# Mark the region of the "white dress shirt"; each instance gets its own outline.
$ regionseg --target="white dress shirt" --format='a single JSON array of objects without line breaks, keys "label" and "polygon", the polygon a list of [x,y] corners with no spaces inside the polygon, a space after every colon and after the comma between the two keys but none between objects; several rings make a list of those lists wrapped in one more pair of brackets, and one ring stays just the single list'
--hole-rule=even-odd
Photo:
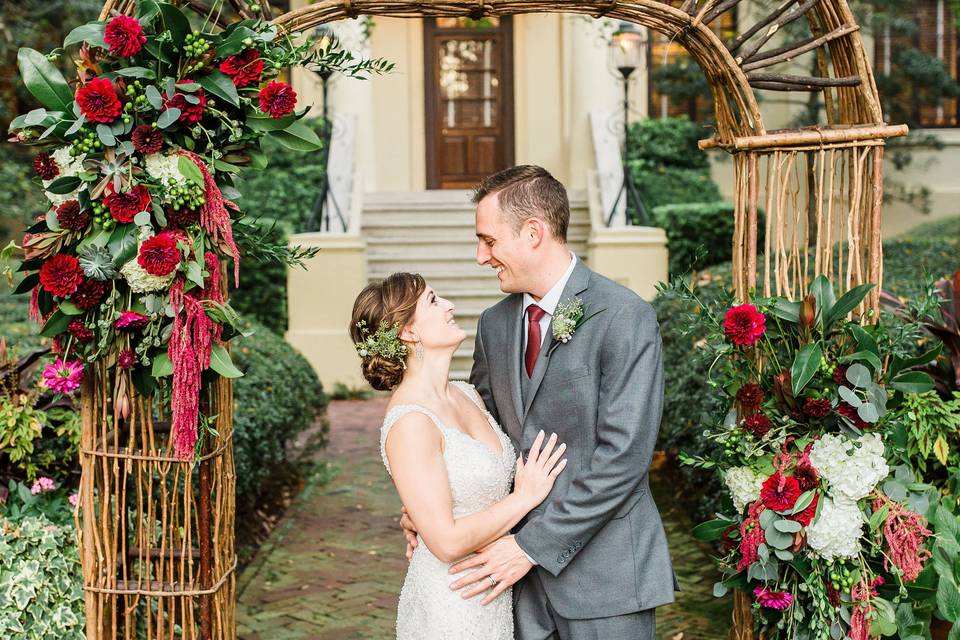
[{"label": "white dress shirt", "polygon": [[[528,329],[526,315],[526,311],[530,304],[535,304],[545,312],[539,321],[542,340],[547,340],[550,323],[558,305],[564,289],[577,263],[576,256],[572,251],[570,264],[565,272],[544,297],[537,301],[528,293],[524,293],[521,313],[523,324],[521,353],[525,353],[526,349]],[[533,565],[540,564],[524,551],[524,554]]]}]

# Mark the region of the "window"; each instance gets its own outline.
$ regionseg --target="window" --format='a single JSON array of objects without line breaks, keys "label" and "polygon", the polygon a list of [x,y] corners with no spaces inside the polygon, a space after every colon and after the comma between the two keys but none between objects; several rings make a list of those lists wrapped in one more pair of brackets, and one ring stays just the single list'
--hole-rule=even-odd
[{"label": "window", "polygon": [[875,68],[885,119],[890,122],[903,122],[922,127],[958,127],[958,98],[958,33],[955,19],[948,0],[917,0],[901,15],[883,17],[876,28]]},{"label": "window", "polygon": [[[683,47],[663,34],[651,32],[648,56],[649,112],[650,117],[673,117],[686,115],[694,122],[712,121],[714,114],[713,96],[708,83],[698,65]],[[735,8],[719,16],[710,26],[724,43],[736,36],[737,17]],[[669,3],[679,8],[681,3],[675,0]]]}]

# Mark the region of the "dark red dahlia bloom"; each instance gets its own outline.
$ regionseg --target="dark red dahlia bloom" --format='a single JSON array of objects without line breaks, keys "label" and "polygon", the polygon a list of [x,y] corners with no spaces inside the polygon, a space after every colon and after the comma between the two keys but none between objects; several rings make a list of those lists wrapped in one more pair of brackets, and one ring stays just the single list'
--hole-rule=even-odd
[{"label": "dark red dahlia bloom", "polygon": [[764,506],[775,511],[784,511],[792,508],[802,492],[797,481],[794,477],[783,476],[780,472],[776,472],[763,483],[761,490],[761,499]]},{"label": "dark red dahlia bloom", "polygon": [[805,398],[803,405],[803,410],[810,417],[819,419],[829,415],[832,409],[831,401],[827,399]]},{"label": "dark red dahlia bloom", "polygon": [[51,295],[59,297],[65,297],[74,293],[82,282],[85,277],[76,257],[65,254],[57,254],[43,264],[39,273],[41,285]]},{"label": "dark red dahlia bloom", "polygon": [[292,112],[295,108],[297,95],[291,86],[285,83],[276,81],[271,81],[259,92],[259,102],[260,110],[265,113],[269,113],[273,118],[280,118]]},{"label": "dark red dahlia bloom", "polygon": [[[181,111],[178,122],[190,125],[195,124],[201,121],[204,114],[206,103],[205,91],[202,88],[188,94],[197,98],[200,101],[196,103],[189,102],[186,98],[186,93],[178,91],[172,98],[164,98],[164,109],[169,108],[176,108]],[[185,78],[179,82],[183,83],[192,83],[193,81]]]},{"label": "dark red dahlia bloom", "polygon": [[219,70],[231,78],[237,88],[242,88],[258,83],[264,64],[257,49],[247,49],[240,53],[229,56],[219,65]]},{"label": "dark red dahlia bloom", "polygon": [[871,427],[871,423],[862,420],[859,416],[856,408],[844,402],[840,402],[836,408],[837,413],[847,418],[859,429],[867,429]]},{"label": "dark red dahlia bloom", "polygon": [[181,207],[178,211],[171,208],[165,209],[165,215],[167,222],[167,226],[171,228],[184,228],[199,221],[199,209],[193,209],[185,207]]},{"label": "dark red dahlia bloom", "polygon": [[90,217],[88,212],[81,210],[80,203],[76,200],[68,200],[60,205],[56,210],[57,219],[60,226],[65,229],[73,231],[81,231],[89,225]]},{"label": "dark red dahlia bloom", "polygon": [[142,185],[137,185],[128,192],[112,192],[104,198],[104,203],[110,211],[112,217],[118,222],[124,224],[132,222],[136,214],[142,211],[146,211],[150,205],[150,196],[146,187]]},{"label": "dark red dahlia bloom", "polygon": [[797,480],[801,490],[806,491],[815,488],[819,482],[819,477],[818,473],[811,463],[805,458],[798,463],[793,475]]},{"label": "dark red dahlia bloom", "polygon": [[139,265],[150,274],[157,276],[166,276],[175,271],[181,260],[181,253],[177,246],[176,238],[170,232],[164,232],[148,239],[142,243],[137,260]]},{"label": "dark red dahlia bloom", "polygon": [[140,153],[146,155],[156,153],[162,149],[164,142],[163,136],[161,132],[150,125],[143,124],[137,126],[132,132],[131,137],[135,150]]},{"label": "dark red dahlia bloom", "polygon": [[743,428],[748,432],[752,434],[758,439],[760,439],[764,437],[771,427],[771,421],[764,415],[760,413],[757,413],[746,416],[744,420]]},{"label": "dark red dahlia bloom", "polygon": [[68,325],[67,331],[72,335],[74,339],[80,342],[86,342],[93,338],[93,333],[79,320],[73,320]]},{"label": "dark red dahlia bloom", "polygon": [[819,500],[819,494],[814,494],[813,501],[805,509],[798,513],[788,516],[788,518],[797,522],[805,527],[811,523],[816,513]]},{"label": "dark red dahlia bloom", "polygon": [[145,36],[141,25],[137,19],[127,16],[119,16],[110,20],[104,31],[104,41],[109,47],[110,54],[120,57],[127,57],[135,55],[140,52],[147,40]]},{"label": "dark red dahlia bloom", "polygon": [[81,111],[90,122],[105,123],[111,123],[121,114],[122,106],[114,86],[111,81],[103,78],[94,78],[76,91],[76,99]]},{"label": "dark red dahlia bloom", "polygon": [[845,365],[837,365],[835,369],[832,377],[834,382],[839,385],[848,385],[848,382],[846,378],[846,374],[848,367]]},{"label": "dark red dahlia bloom", "polygon": [[39,177],[44,180],[51,180],[58,176],[60,172],[59,167],[50,155],[45,152],[41,152],[34,158],[33,166]]},{"label": "dark red dahlia bloom", "polygon": [[75,293],[71,296],[70,301],[79,309],[83,311],[87,311],[99,305],[105,297],[110,286],[106,281],[102,281],[91,279],[87,279],[77,289]]},{"label": "dark red dahlia bloom", "polygon": [[119,318],[115,322],[115,327],[119,329],[139,329],[146,325],[149,321],[149,317],[133,311],[128,310],[121,313]]},{"label": "dark red dahlia bloom", "polygon": [[736,400],[745,411],[756,411],[762,403],[765,397],[761,387],[754,383],[746,383],[736,393]]},{"label": "dark red dahlia bloom", "polygon": [[732,307],[726,312],[724,323],[724,331],[726,335],[736,346],[751,346],[755,344],[765,331],[765,316],[757,310],[753,304],[744,304]]},{"label": "dark red dahlia bloom", "polygon": [[119,367],[123,369],[130,369],[134,367],[137,361],[134,352],[128,349],[123,351],[118,355],[117,362]]}]

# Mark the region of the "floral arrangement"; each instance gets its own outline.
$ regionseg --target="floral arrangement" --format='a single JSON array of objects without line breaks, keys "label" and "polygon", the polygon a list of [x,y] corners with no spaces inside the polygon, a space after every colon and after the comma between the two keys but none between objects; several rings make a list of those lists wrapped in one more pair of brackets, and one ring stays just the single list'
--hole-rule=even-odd
[{"label": "floral arrangement", "polygon": [[902,609],[915,606],[909,588],[930,564],[932,530],[924,515],[936,507],[937,490],[920,482],[908,464],[894,464],[897,447],[888,436],[902,412],[893,410],[908,396],[932,389],[930,376],[912,369],[931,360],[930,352],[913,358],[885,351],[882,330],[846,318],[859,307],[872,285],[858,286],[837,298],[827,278],[819,277],[801,302],[767,297],[721,309],[706,307],[688,287],[684,292],[697,306],[699,316],[711,329],[703,346],[711,363],[709,380],[723,398],[721,412],[708,424],[703,436],[717,443],[716,457],[680,456],[683,463],[718,471],[729,491],[730,511],[696,527],[693,533],[701,539],[722,541],[723,555],[717,560],[724,578],[713,587],[716,596],[738,588],[752,604],[756,629],[765,638],[866,639],[884,634],[911,638],[918,628],[911,613],[909,630]]},{"label": "floral arrangement", "polygon": [[270,22],[240,20],[213,34],[211,15],[198,32],[179,8],[163,2],[141,0],[135,17],[121,16],[75,28],[51,57],[69,54],[77,70],[78,81],[69,84],[46,55],[21,48],[17,59],[25,86],[43,106],[11,122],[12,141],[41,147],[33,164],[50,205],[23,237],[20,293],[31,293],[31,317],[42,324],[41,334],[53,339],[56,360],[41,374],[44,386],[63,395],[77,391],[91,363],[104,363],[118,372],[114,399],[117,417],[129,417],[131,386],[146,396],[156,391],[158,379],[171,378],[162,399],[169,404],[175,453],[186,460],[194,456],[198,435],[200,386],[206,370],[228,377],[241,376],[223,345],[238,332],[236,315],[227,303],[221,272],[232,261],[232,282],[238,285],[241,254],[264,254],[296,264],[311,252],[254,245],[264,237],[241,214],[232,180],[244,169],[267,166],[259,144],[266,135],[301,152],[319,149],[322,141],[300,119],[295,91],[277,76],[292,65],[311,65],[357,72],[387,68],[381,61],[353,63],[349,55],[293,41],[296,34],[280,34]]}]

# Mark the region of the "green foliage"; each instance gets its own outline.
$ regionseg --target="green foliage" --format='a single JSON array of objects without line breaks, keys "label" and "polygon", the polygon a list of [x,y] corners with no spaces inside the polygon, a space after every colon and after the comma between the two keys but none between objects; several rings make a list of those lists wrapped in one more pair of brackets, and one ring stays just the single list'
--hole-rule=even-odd
[{"label": "green foliage", "polygon": [[251,502],[259,496],[263,481],[288,462],[286,447],[291,441],[313,424],[316,418],[324,412],[327,402],[321,383],[306,359],[280,338],[258,323],[250,322],[247,328],[255,332],[251,337],[237,339],[232,355],[235,363],[246,374],[235,381],[234,437],[237,497]]},{"label": "green foliage", "polygon": [[935,238],[947,238],[960,239],[960,216],[953,216],[922,224],[915,227],[902,234],[899,238],[906,240],[911,240]]},{"label": "green foliage", "polygon": [[[286,286],[287,266],[278,260],[259,260],[250,255],[241,260],[240,286],[231,293],[230,303],[237,312],[255,319],[277,334],[282,335],[287,329],[287,305]],[[273,220],[262,218],[253,223],[267,236],[267,240],[276,244],[286,244],[287,236],[284,226],[275,225]],[[232,265],[227,271],[232,271]]]},{"label": "green foliage", "polygon": [[33,155],[22,148],[9,145],[0,161],[0,182],[6,186],[0,193],[0,241],[4,246],[11,240],[15,240],[19,243],[25,230],[35,218],[45,212],[49,204],[32,182],[35,175],[32,165]]},{"label": "green foliage", "polygon": [[39,475],[46,475],[57,480],[67,478],[75,463],[79,449],[80,433],[80,415],[75,411],[60,407],[44,411],[33,406],[34,398],[28,395],[11,398],[0,396],[0,452],[0,469],[11,468],[18,471],[17,475],[33,482]]},{"label": "green foliage", "polygon": [[954,393],[954,400],[944,402],[936,392],[930,391],[925,393],[913,394],[906,394],[903,405],[899,409],[897,422],[903,425],[904,458],[919,470],[926,482],[934,482],[933,470],[928,471],[928,464],[932,467],[939,461],[938,476],[943,476],[948,469],[956,469],[960,460],[960,443],[957,438],[960,433],[960,393]]},{"label": "green foliage", "polygon": [[[698,269],[730,260],[734,223],[734,205],[725,201],[662,205],[653,210],[652,221],[653,225],[665,229],[667,235],[670,265],[669,269],[671,276],[679,275],[689,270],[694,263],[698,248],[702,245],[706,252],[706,259],[701,263],[695,264]],[[758,216],[758,242],[763,243],[764,224],[762,211]]]},{"label": "green foliage", "polygon": [[0,637],[30,640],[45,640],[55,638],[83,640],[84,636],[84,603],[82,574],[71,510],[65,497],[58,492],[33,496],[25,486],[11,483],[9,502],[0,518]]}]

